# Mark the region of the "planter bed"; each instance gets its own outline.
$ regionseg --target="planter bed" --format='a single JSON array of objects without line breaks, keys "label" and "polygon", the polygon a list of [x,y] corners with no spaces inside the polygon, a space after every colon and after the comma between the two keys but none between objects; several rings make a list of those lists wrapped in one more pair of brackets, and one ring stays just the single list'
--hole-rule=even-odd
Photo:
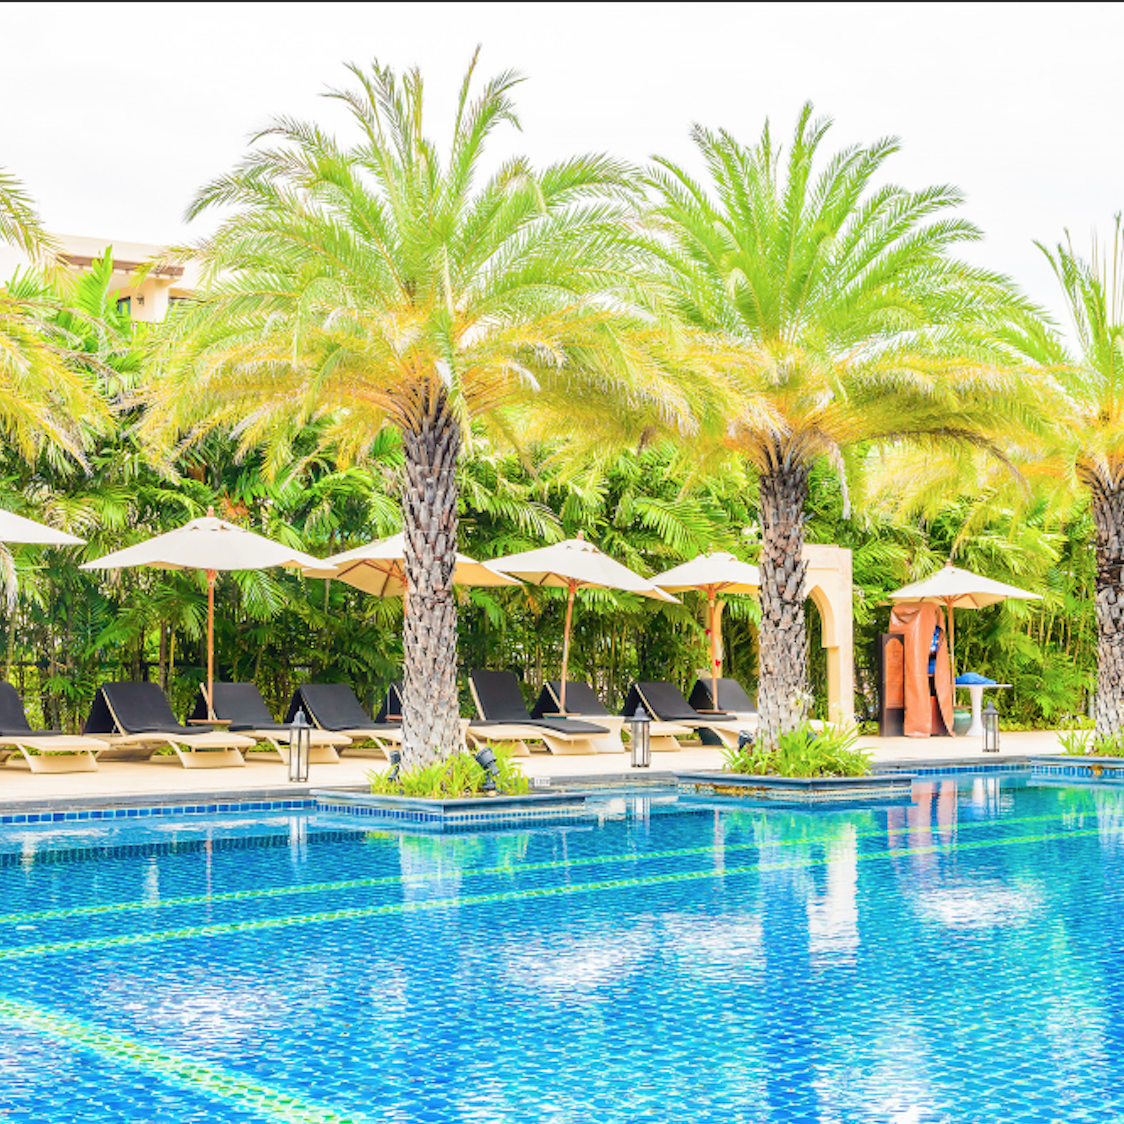
[{"label": "planter bed", "polygon": [[913,778],[911,774],[899,773],[843,778],[795,778],[769,775],[756,776],[710,771],[677,774],[677,791],[682,795],[711,799],[755,800],[786,803],[860,803],[894,801],[910,798]]},{"label": "planter bed", "polygon": [[478,796],[450,799],[381,795],[332,790],[314,789],[311,794],[319,811],[348,816],[370,818],[437,831],[468,827],[477,828],[494,824],[510,824],[582,817],[586,815],[586,794],[567,792],[530,793],[525,795],[485,797]]}]

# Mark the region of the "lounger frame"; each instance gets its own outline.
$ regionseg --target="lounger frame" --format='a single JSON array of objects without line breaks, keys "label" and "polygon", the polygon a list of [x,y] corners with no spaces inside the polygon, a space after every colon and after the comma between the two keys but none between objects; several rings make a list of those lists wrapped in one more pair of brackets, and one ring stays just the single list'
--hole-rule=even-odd
[{"label": "lounger frame", "polygon": [[541,742],[553,755],[591,755],[600,752],[595,743],[602,740],[607,735],[582,733],[569,734],[539,726],[530,721],[523,723],[517,720],[510,722],[488,719],[486,708],[482,705],[472,674],[467,679],[474,704],[483,721],[487,726],[471,724],[467,735],[477,744],[490,740],[510,742],[515,746],[515,756],[530,756],[531,752],[526,743],[531,740]]}]

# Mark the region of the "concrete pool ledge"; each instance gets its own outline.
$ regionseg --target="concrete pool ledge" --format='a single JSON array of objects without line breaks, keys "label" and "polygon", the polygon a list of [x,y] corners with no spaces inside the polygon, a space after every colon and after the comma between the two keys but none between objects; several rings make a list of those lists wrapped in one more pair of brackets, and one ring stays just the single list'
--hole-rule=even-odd
[{"label": "concrete pool ledge", "polygon": [[707,770],[703,772],[677,774],[677,791],[681,795],[711,799],[757,800],[806,804],[883,802],[911,798],[913,774],[894,772],[857,777],[832,778],[828,777],[799,778],[770,775],[746,775]]},{"label": "concrete pool ledge", "polygon": [[1119,784],[1124,783],[1124,759],[1117,757],[1065,755],[1035,757],[1030,764],[1032,780],[1043,779],[1056,779],[1068,781],[1079,781],[1088,780]]},{"label": "concrete pool ledge", "polygon": [[318,811],[348,816],[370,818],[441,831],[462,826],[478,826],[586,816],[586,792],[549,792],[487,797],[483,796],[446,799],[386,795],[330,789],[314,789],[310,792]]}]

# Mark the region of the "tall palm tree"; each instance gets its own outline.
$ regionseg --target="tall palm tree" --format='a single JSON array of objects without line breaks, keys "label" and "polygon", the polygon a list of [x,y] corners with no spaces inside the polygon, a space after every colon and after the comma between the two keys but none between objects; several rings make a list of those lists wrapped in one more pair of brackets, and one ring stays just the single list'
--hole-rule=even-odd
[{"label": "tall palm tree", "polygon": [[1062,392],[1049,402],[1046,435],[1032,446],[1030,471],[1064,484],[1069,483],[1088,496],[1093,521],[1096,562],[1097,676],[1094,704],[1095,731],[1098,738],[1124,736],[1124,233],[1119,215],[1108,247],[1095,244],[1088,260],[1077,253],[1068,237],[1052,250],[1039,243],[1061,286],[1066,308],[1072,323],[1075,352],[1054,337],[1041,338],[1036,356],[1049,364]]},{"label": "tall palm tree", "polygon": [[680,392],[652,366],[658,323],[632,311],[633,268],[618,230],[633,196],[628,169],[606,156],[580,156],[536,172],[524,158],[511,158],[486,177],[485,145],[499,124],[517,122],[510,94],[519,77],[505,72],[471,96],[475,58],[460,90],[451,145],[444,159],[423,131],[423,82],[417,70],[398,77],[386,67],[349,68],[358,88],[330,94],[344,104],[360,137],[345,146],[315,124],[280,118],[262,134],[277,146],[255,149],[235,170],[202,189],[189,213],[215,207],[234,208],[215,234],[190,250],[205,267],[206,297],[169,323],[151,399],[150,433],[198,435],[217,426],[233,428],[245,445],[266,444],[276,468],[291,459],[293,437],[309,419],[317,419],[342,460],[362,456],[385,424],[401,430],[404,459],[401,498],[406,538],[404,749],[409,763],[449,753],[459,742],[456,676],[456,611],[451,584],[458,525],[456,468],[472,417],[487,417],[506,402],[531,397],[587,413],[616,393],[636,407],[650,401],[674,413]]},{"label": "tall palm tree", "polygon": [[863,440],[903,435],[978,438],[988,394],[1012,381],[990,329],[1007,318],[1029,313],[1004,279],[953,259],[950,249],[979,236],[975,226],[951,213],[962,197],[949,185],[913,191],[880,182],[884,163],[899,147],[894,139],[844,149],[821,161],[817,158],[830,121],[813,119],[811,106],[803,107],[785,159],[766,126],[757,145],[745,146],[728,134],[697,127],[692,134],[707,168],[707,184],[668,160],[658,159],[649,181],[655,198],[648,249],[661,256],[686,321],[713,334],[716,361],[723,364],[741,403],[727,419],[722,443],[756,469],[762,539],[759,710],[766,744],[804,719],[808,703],[804,544],[809,471],[819,457],[842,467],[841,450]]}]

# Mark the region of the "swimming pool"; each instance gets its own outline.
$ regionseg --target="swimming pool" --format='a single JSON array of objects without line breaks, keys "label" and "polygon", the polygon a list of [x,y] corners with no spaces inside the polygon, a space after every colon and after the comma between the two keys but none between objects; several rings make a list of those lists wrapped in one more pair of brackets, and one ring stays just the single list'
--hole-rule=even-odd
[{"label": "swimming pool", "polygon": [[391,833],[310,812],[0,829],[0,1122],[364,1122],[506,1124],[649,1121],[946,1124],[1122,1120],[1124,1091],[1115,1060],[1124,1043],[1124,794],[1104,787],[1030,786],[1016,775],[919,782],[912,805],[861,811],[667,806],[641,798],[617,803],[605,822],[434,837]]}]

